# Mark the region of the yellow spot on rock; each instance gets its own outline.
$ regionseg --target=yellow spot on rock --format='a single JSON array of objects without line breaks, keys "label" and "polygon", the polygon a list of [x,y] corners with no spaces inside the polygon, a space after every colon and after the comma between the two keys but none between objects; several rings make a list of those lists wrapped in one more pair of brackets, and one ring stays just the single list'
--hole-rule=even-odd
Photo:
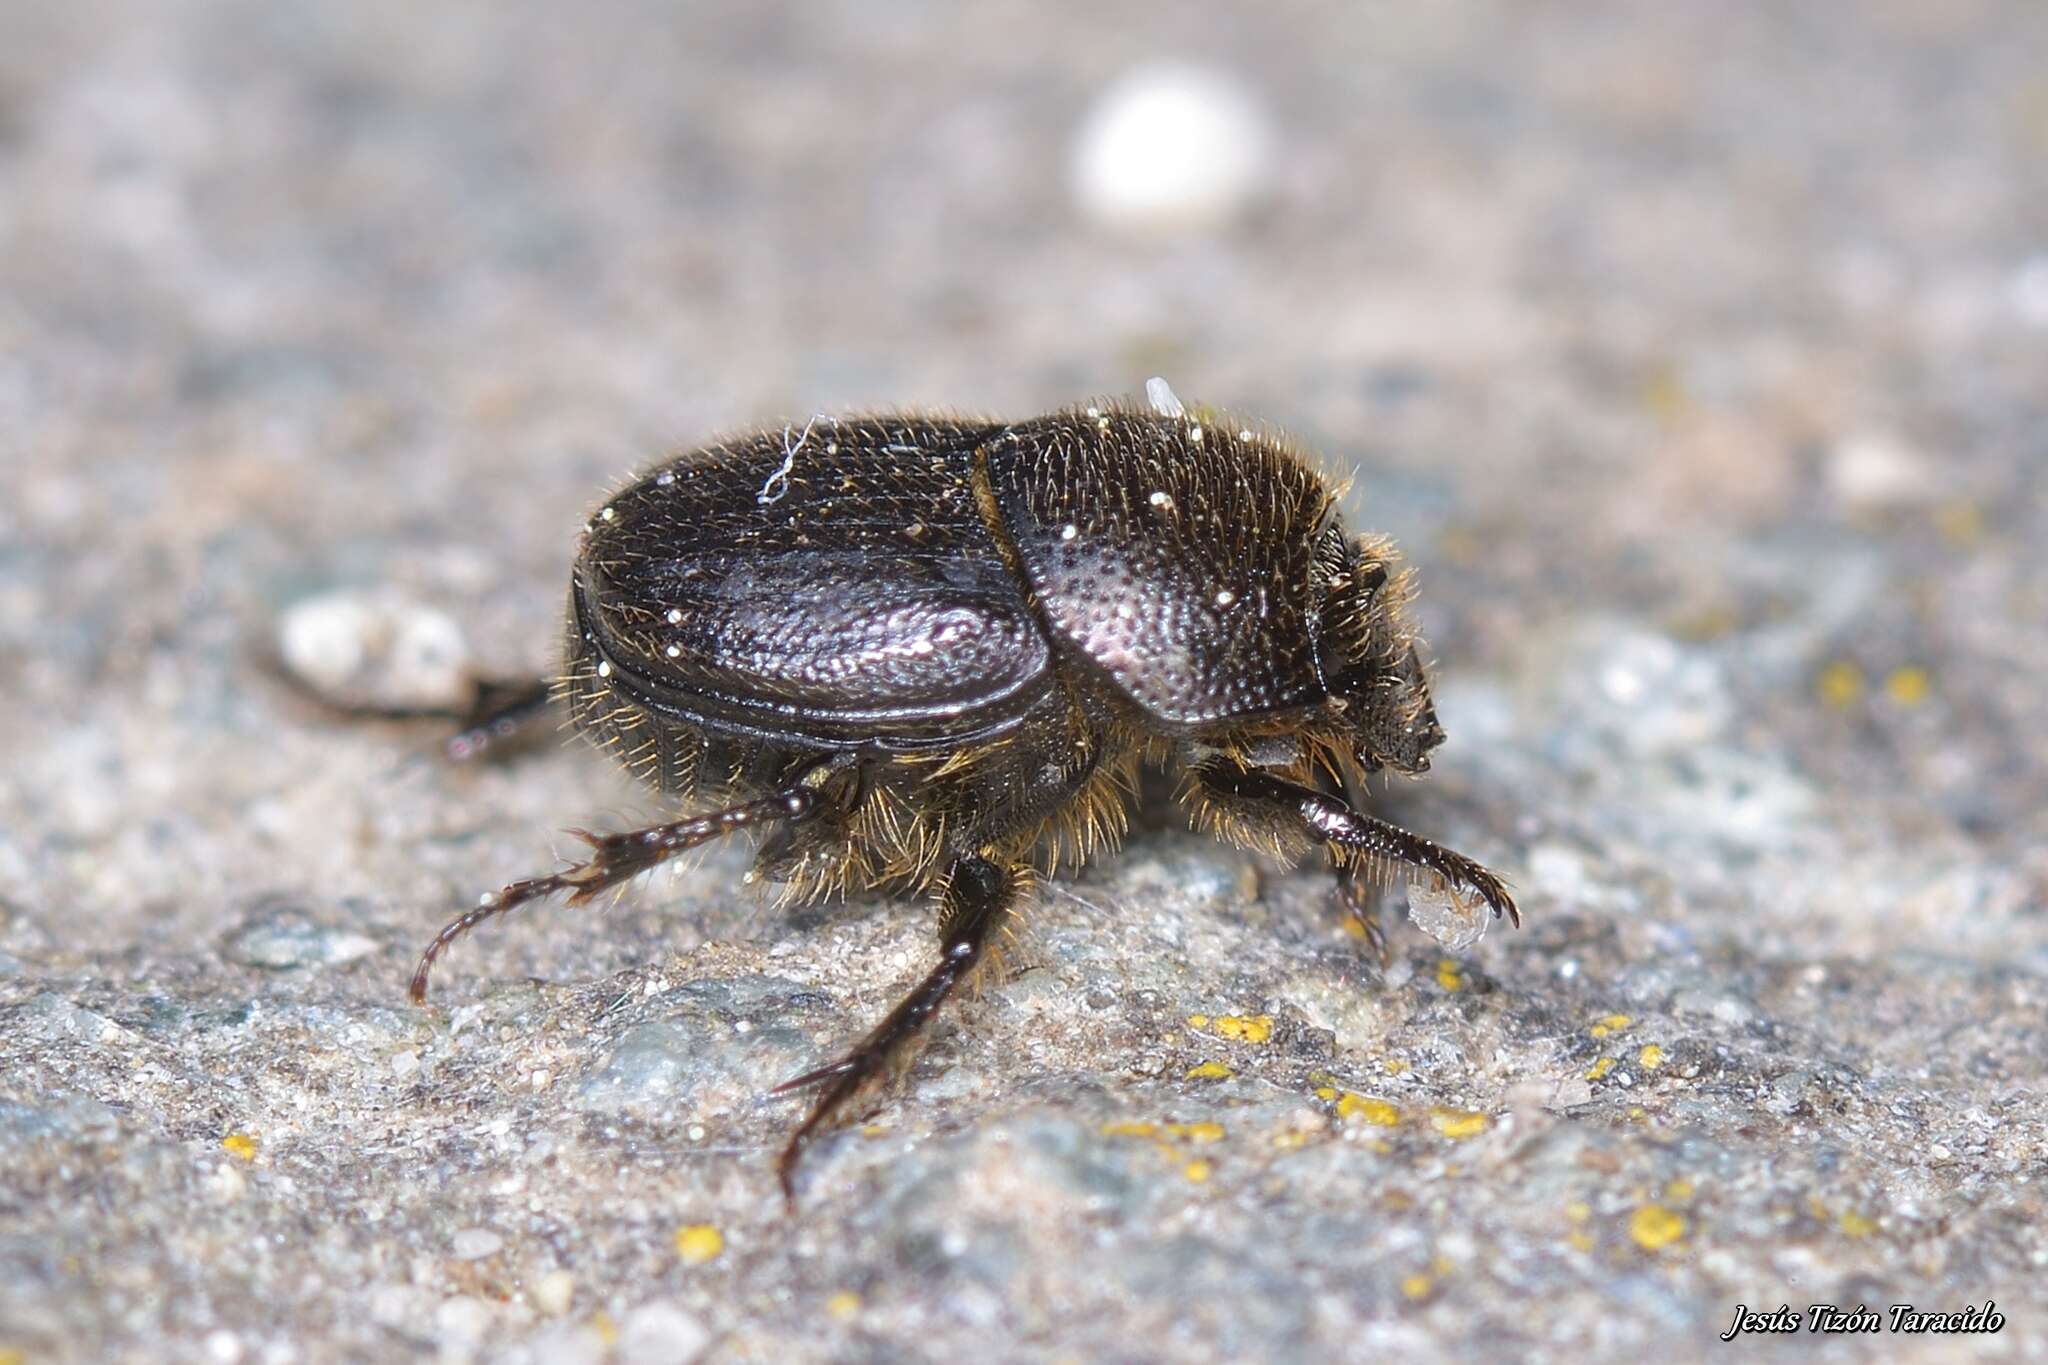
[{"label": "yellow spot on rock", "polygon": [[1192,1123],[1175,1123],[1166,1125],[1166,1130],[1169,1135],[1199,1144],[1205,1144],[1220,1141],[1227,1135],[1224,1125],[1213,1121],[1199,1121]]},{"label": "yellow spot on rock", "polygon": [[675,1234],[674,1241],[679,1256],[687,1265],[700,1265],[717,1258],[725,1248],[724,1236],[717,1227],[707,1224],[682,1226]]},{"label": "yellow spot on rock", "polygon": [[1310,1132],[1299,1130],[1288,1130],[1275,1135],[1272,1141],[1273,1147],[1285,1151],[1298,1150],[1308,1144],[1314,1135]]},{"label": "yellow spot on rock", "polygon": [[1200,1184],[1208,1181],[1212,1173],[1211,1163],[1202,1159],[1197,1159],[1188,1162],[1183,1168],[1183,1173],[1186,1179],[1193,1183]]},{"label": "yellow spot on rock", "polygon": [[1686,1232],[1686,1221],[1682,1215],[1658,1204],[1646,1204],[1637,1208],[1631,1216],[1629,1226],[1630,1237],[1638,1245],[1648,1251],[1659,1251],[1681,1239]]},{"label": "yellow spot on rock", "polygon": [[1873,1220],[1854,1210],[1847,1210],[1840,1216],[1840,1229],[1847,1237],[1860,1238],[1868,1236],[1878,1228]]},{"label": "yellow spot on rock", "polygon": [[1696,1192],[1696,1185],[1691,1179],[1679,1178],[1668,1182],[1665,1191],[1665,1197],[1675,1202],[1689,1201]]},{"label": "yellow spot on rock", "polygon": [[1465,983],[1456,962],[1450,959],[1441,959],[1437,965],[1436,979],[1440,987],[1447,992],[1455,992],[1463,988]]},{"label": "yellow spot on rock", "polygon": [[591,1326],[598,1336],[602,1344],[608,1347],[615,1345],[619,1337],[618,1328],[608,1313],[600,1310],[593,1315],[590,1321]]},{"label": "yellow spot on rock", "polygon": [[1327,1101],[1332,1101],[1337,1099],[1339,1092],[1335,1087],[1327,1085],[1317,1087],[1314,1093],[1320,1099]]},{"label": "yellow spot on rock", "polygon": [[1210,1023],[1210,1017],[1204,1014],[1192,1014],[1186,1017],[1187,1024],[1192,1028],[1199,1029],[1206,1029]]},{"label": "yellow spot on rock", "polygon": [[242,1133],[232,1133],[221,1139],[221,1146],[231,1155],[243,1161],[253,1161],[258,1149],[258,1143],[252,1136]]},{"label": "yellow spot on rock", "polygon": [[857,1293],[849,1290],[843,1290],[831,1295],[824,1304],[827,1313],[835,1319],[843,1320],[850,1319],[858,1313],[863,1305],[862,1297]]},{"label": "yellow spot on rock", "polygon": [[1136,1121],[1119,1121],[1103,1124],[1100,1130],[1103,1135],[1117,1137],[1135,1137],[1148,1138],[1156,1136],[1159,1128],[1155,1123]]},{"label": "yellow spot on rock", "polygon": [[1567,1218],[1574,1222],[1584,1223],[1590,1219],[1592,1211],[1590,1204],[1584,1201],[1572,1201],[1565,1206],[1565,1211]]},{"label": "yellow spot on rock", "polygon": [[1895,670],[1885,679],[1885,691],[1890,701],[1901,706],[1916,706],[1926,701],[1931,691],[1931,677],[1926,669],[1916,666],[1907,666]]},{"label": "yellow spot on rock", "polygon": [[1639,1065],[1646,1070],[1655,1070],[1661,1067],[1665,1059],[1664,1050],[1658,1044],[1648,1044],[1641,1049],[1638,1056]]},{"label": "yellow spot on rock", "polygon": [[1860,669],[1854,664],[1847,661],[1834,661],[1822,668],[1816,681],[1817,695],[1824,704],[1835,709],[1846,709],[1861,698],[1864,688],[1864,678]]},{"label": "yellow spot on rock", "polygon": [[1592,1037],[1600,1039],[1625,1030],[1633,1024],[1633,1019],[1625,1014],[1611,1013],[1595,1021],[1589,1030]]},{"label": "yellow spot on rock", "polygon": [[1403,1279],[1400,1287],[1404,1296],[1412,1300],[1420,1300],[1428,1296],[1434,1288],[1434,1283],[1428,1275],[1414,1274]]},{"label": "yellow spot on rock", "polygon": [[1400,1111],[1396,1105],[1383,1100],[1348,1092],[1338,1101],[1336,1112],[1340,1118],[1348,1119],[1356,1116],[1375,1126],[1388,1127],[1397,1126],[1400,1120]]},{"label": "yellow spot on rock", "polygon": [[1405,1060],[1398,1058],[1388,1058],[1383,1060],[1383,1070],[1389,1075],[1399,1075],[1404,1074],[1411,1070],[1410,1064]]},{"label": "yellow spot on rock", "polygon": [[1602,1056],[1586,1071],[1586,1078],[1590,1081],[1598,1081],[1604,1079],[1613,1069],[1616,1064],[1616,1059],[1610,1056]]},{"label": "yellow spot on rock", "polygon": [[1190,1068],[1185,1075],[1189,1079],[1223,1079],[1231,1076],[1235,1073],[1232,1068],[1223,1063],[1215,1061],[1207,1061]]},{"label": "yellow spot on rock", "polygon": [[1444,1108],[1432,1110],[1431,1123],[1443,1136],[1456,1140],[1466,1139],[1485,1132],[1491,1122],[1484,1113]]},{"label": "yellow spot on rock", "polygon": [[1567,1243],[1575,1249],[1584,1252],[1593,1250],[1595,1243],[1591,1235],[1582,1230],[1574,1229],[1567,1234],[1565,1239]]},{"label": "yellow spot on rock", "polygon": [[1213,1019],[1213,1030],[1218,1036],[1232,1040],[1261,1044],[1271,1040],[1274,1028],[1274,1019],[1269,1015],[1252,1016],[1220,1016]]}]

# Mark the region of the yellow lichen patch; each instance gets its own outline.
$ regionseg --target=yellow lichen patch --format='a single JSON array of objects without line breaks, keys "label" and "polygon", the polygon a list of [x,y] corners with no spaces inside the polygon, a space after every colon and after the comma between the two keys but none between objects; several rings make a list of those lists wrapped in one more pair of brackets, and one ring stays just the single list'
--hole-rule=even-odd
[{"label": "yellow lichen patch", "polygon": [[1207,1061],[1190,1068],[1186,1073],[1186,1079],[1226,1079],[1234,1074],[1233,1069],[1224,1063],[1213,1061]]},{"label": "yellow lichen patch", "polygon": [[1894,703],[1901,706],[1915,706],[1924,702],[1931,693],[1931,677],[1926,669],[1916,666],[1907,666],[1896,669],[1888,675],[1885,681],[1886,696]]},{"label": "yellow lichen patch", "polygon": [[1816,680],[1816,693],[1823,704],[1836,709],[1845,709],[1853,705],[1861,698],[1864,688],[1864,678],[1860,669],[1851,662],[1838,660],[1823,667]]},{"label": "yellow lichen patch", "polygon": [[1440,987],[1447,992],[1456,992],[1464,987],[1465,982],[1457,963],[1450,959],[1440,959],[1436,969],[1436,980]]},{"label": "yellow lichen patch", "polygon": [[1203,1159],[1195,1159],[1186,1163],[1182,1169],[1183,1176],[1192,1183],[1200,1184],[1208,1181],[1213,1172],[1212,1163]]},{"label": "yellow lichen patch", "polygon": [[1981,508],[1967,500],[1956,500],[1942,505],[1935,510],[1933,519],[1936,531],[1951,546],[1960,548],[1976,544],[1984,535],[1984,516]]},{"label": "yellow lichen patch", "polygon": [[608,1313],[601,1310],[592,1315],[590,1325],[604,1346],[611,1347],[618,1341],[619,1333],[617,1326]]},{"label": "yellow lichen patch", "polygon": [[1397,1106],[1384,1100],[1360,1095],[1352,1092],[1346,1092],[1338,1102],[1336,1112],[1342,1120],[1357,1117],[1372,1125],[1384,1127],[1396,1127],[1400,1120],[1400,1112]]},{"label": "yellow lichen patch", "polygon": [[1637,1208],[1630,1217],[1629,1236],[1638,1245],[1648,1251],[1659,1251],[1681,1239],[1687,1230],[1684,1216],[1658,1204],[1646,1204]]},{"label": "yellow lichen patch", "polygon": [[1404,1296],[1412,1300],[1420,1300],[1427,1297],[1434,1288],[1434,1282],[1428,1275],[1414,1274],[1404,1278],[1400,1287]]},{"label": "yellow lichen patch", "polygon": [[1220,1141],[1227,1135],[1225,1127],[1221,1124],[1213,1121],[1198,1121],[1191,1123],[1168,1123],[1165,1130],[1171,1136],[1199,1144],[1205,1144]]},{"label": "yellow lichen patch", "polygon": [[1615,1058],[1608,1056],[1602,1056],[1586,1071],[1586,1078],[1590,1081],[1598,1081],[1604,1079],[1613,1069],[1617,1063]]},{"label": "yellow lichen patch", "polygon": [[891,1130],[885,1123],[868,1123],[860,1129],[861,1136],[871,1140],[887,1136]]},{"label": "yellow lichen patch", "polygon": [[1315,1135],[1311,1132],[1303,1130],[1288,1130],[1275,1135],[1272,1140],[1272,1146],[1283,1151],[1294,1151],[1305,1147]]},{"label": "yellow lichen patch", "polygon": [[1565,1206],[1566,1217],[1570,1220],[1577,1223],[1584,1223],[1590,1219],[1592,1212],[1590,1204],[1584,1201],[1572,1201]]},{"label": "yellow lichen patch", "polygon": [[1696,1185],[1692,1180],[1685,1178],[1677,1178],[1667,1183],[1664,1197],[1674,1202],[1686,1202],[1693,1198],[1696,1191]]},{"label": "yellow lichen patch", "polygon": [[247,1134],[237,1132],[224,1136],[220,1145],[231,1155],[243,1161],[253,1161],[257,1153],[258,1144],[255,1138]]},{"label": "yellow lichen patch", "polygon": [[1104,1136],[1152,1138],[1158,1135],[1159,1129],[1156,1123],[1137,1121],[1119,1121],[1103,1124],[1100,1131]]},{"label": "yellow lichen patch", "polygon": [[1873,1220],[1854,1210],[1846,1210],[1841,1216],[1839,1223],[1842,1232],[1847,1236],[1853,1238],[1863,1238],[1877,1230],[1877,1225]]},{"label": "yellow lichen patch", "polygon": [[675,1247],[682,1260],[689,1265],[701,1265],[721,1255],[725,1245],[723,1234],[717,1227],[706,1223],[680,1227],[674,1235]]},{"label": "yellow lichen patch", "polygon": [[1431,1122],[1438,1132],[1448,1138],[1462,1140],[1476,1136],[1486,1131],[1490,1124],[1488,1116],[1482,1113],[1448,1108],[1436,1108],[1431,1112]]},{"label": "yellow lichen patch", "polygon": [[1219,1016],[1212,1020],[1212,1032],[1225,1039],[1260,1044],[1270,1041],[1274,1030],[1274,1019],[1269,1015],[1252,1016]]},{"label": "yellow lichen patch", "polygon": [[1647,1044],[1638,1053],[1638,1063],[1645,1070],[1656,1070],[1663,1065],[1665,1058],[1664,1050],[1658,1044]]},{"label": "yellow lichen patch", "polygon": [[828,1297],[824,1305],[826,1313],[837,1320],[847,1320],[856,1315],[863,1306],[862,1298],[858,1293],[848,1290],[842,1290]]},{"label": "yellow lichen patch", "polygon": [[1340,1092],[1336,1087],[1328,1085],[1317,1086],[1315,1093],[1316,1097],[1325,1101],[1333,1101],[1337,1099]]},{"label": "yellow lichen patch", "polygon": [[1628,1029],[1634,1022],[1631,1016],[1617,1013],[1610,1013],[1595,1021],[1588,1030],[1593,1038],[1601,1039]]},{"label": "yellow lichen patch", "polygon": [[1592,1236],[1584,1230],[1574,1229],[1566,1234],[1565,1240],[1567,1244],[1579,1251],[1586,1252],[1593,1250],[1595,1242]]},{"label": "yellow lichen patch", "polygon": [[1210,1016],[1203,1014],[1192,1014],[1186,1017],[1187,1024],[1192,1028],[1199,1029],[1206,1029],[1210,1023]]},{"label": "yellow lichen patch", "polygon": [[1399,1075],[1404,1074],[1411,1070],[1410,1064],[1405,1060],[1398,1058],[1385,1058],[1382,1063],[1383,1070],[1389,1075]]}]

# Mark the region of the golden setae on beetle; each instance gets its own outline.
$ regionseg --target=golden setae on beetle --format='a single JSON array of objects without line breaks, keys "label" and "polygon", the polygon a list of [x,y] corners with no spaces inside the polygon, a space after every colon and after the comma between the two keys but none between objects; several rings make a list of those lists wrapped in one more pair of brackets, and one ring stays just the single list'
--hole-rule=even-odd
[{"label": "golden setae on beetle", "polygon": [[[1401,866],[1520,922],[1508,890],[1483,866],[1358,809],[1358,779],[1381,768],[1419,774],[1442,739],[1406,606],[1412,581],[1388,538],[1347,533],[1326,482],[1286,439],[1207,410],[1185,410],[1157,380],[1149,406],[1105,402],[1011,423],[907,413],[827,419],[725,440],[664,462],[616,493],[588,521],[572,568],[565,667],[554,688],[581,731],[675,801],[711,810],[640,830],[592,837],[587,861],[489,894],[430,944],[411,986],[420,1000],[438,954],[481,921],[558,891],[579,903],[705,841],[743,829],[763,833],[754,872],[795,902],[876,890],[938,899],[938,961],[894,1010],[842,1057],[779,1088],[820,1091],[777,1167],[786,1194],[804,1143],[913,1037],[978,965],[1031,874],[1118,841],[1141,764],[1170,766],[1196,826],[1282,857],[1325,847],[1347,900],[1362,907],[1373,875]],[[505,727],[503,713],[471,729],[474,744]]]}]

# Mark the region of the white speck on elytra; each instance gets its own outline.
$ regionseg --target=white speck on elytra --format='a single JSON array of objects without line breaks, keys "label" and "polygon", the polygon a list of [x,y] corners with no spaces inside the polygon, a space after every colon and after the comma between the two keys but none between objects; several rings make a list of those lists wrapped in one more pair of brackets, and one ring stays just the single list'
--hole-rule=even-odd
[{"label": "white speck on elytra", "polygon": [[601,678],[607,678],[611,675],[612,669],[608,661],[600,661],[596,669],[597,676]]}]

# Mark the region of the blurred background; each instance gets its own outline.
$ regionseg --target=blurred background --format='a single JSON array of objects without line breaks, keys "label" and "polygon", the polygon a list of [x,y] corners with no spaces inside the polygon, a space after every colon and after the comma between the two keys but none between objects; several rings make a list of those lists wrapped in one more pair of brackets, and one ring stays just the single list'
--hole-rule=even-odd
[{"label": "blurred background", "polygon": [[[337,729],[252,664],[276,640],[308,668],[397,701],[449,694],[464,673],[546,669],[575,528],[606,488],[641,464],[725,430],[849,408],[928,406],[1021,415],[1167,377],[1182,396],[1275,422],[1354,478],[1352,524],[1391,532],[1418,564],[1451,743],[1403,815],[1507,866],[1549,937],[1497,935],[1483,960],[1546,1020],[1661,957],[1794,1020],[1771,1081],[1823,1053],[1879,1091],[1967,1076],[1949,1111],[1996,1115],[2038,1081],[2048,834],[2048,573],[2048,8],[2025,0],[1870,0],[1866,3],[988,4],[75,3],[0,3],[0,979],[10,1009],[53,998],[130,1019],[140,997],[308,992],[395,1009],[409,951],[441,915],[545,851],[547,830],[644,799],[569,751],[518,770],[452,774],[421,759],[433,736]],[[260,1330],[176,1314],[158,1291],[185,1273],[126,1242],[141,1289],[57,1274],[54,1248],[107,1247],[49,1212],[13,1253],[40,1304],[24,1339],[114,1349],[160,1330],[256,1359]],[[599,980],[691,942],[651,895],[603,934],[553,914],[464,948],[461,994],[501,979]],[[14,1098],[33,1107],[69,1086],[114,1105],[124,1142],[212,1144],[277,1094],[135,1094],[23,1024]],[[2018,1207],[1995,1225],[1857,1245],[1844,1281],[1962,1297],[2045,1253]],[[1697,1335],[1735,1303],[1798,1298],[1783,1270],[1691,1267],[1623,1289],[1623,1322]],[[1498,1112],[1513,1084],[1579,1074],[1591,1058],[1534,1047],[1534,1023],[1464,1103]],[[366,960],[327,982],[338,948],[234,948],[280,904]],[[2041,1164],[1984,1138],[1966,1171],[1928,1179],[1921,1210]],[[1901,1038],[1890,1083],[1872,1029],[1940,1017],[1976,1040],[1930,1081],[1925,1060],[1963,1043]],[[1824,1004],[1769,995],[1818,961],[1875,974]],[[886,984],[924,940],[910,917],[862,923]],[[1469,1303],[1382,1343],[1478,1349]],[[321,1301],[332,1327],[383,1250],[354,1248]],[[426,1306],[391,1308],[413,1342],[476,1343]],[[1242,1348],[1340,1340],[1330,1308]],[[339,1080],[307,1159],[357,1124]],[[943,1306],[872,1328],[886,1344],[955,1320]],[[226,1065],[184,1034],[161,1044],[197,1077]],[[1603,1304],[1600,1266],[1555,1301]],[[1376,1323],[1424,1294],[1344,1309]],[[1735,1204],[1766,1225],[1784,1190]]]}]

